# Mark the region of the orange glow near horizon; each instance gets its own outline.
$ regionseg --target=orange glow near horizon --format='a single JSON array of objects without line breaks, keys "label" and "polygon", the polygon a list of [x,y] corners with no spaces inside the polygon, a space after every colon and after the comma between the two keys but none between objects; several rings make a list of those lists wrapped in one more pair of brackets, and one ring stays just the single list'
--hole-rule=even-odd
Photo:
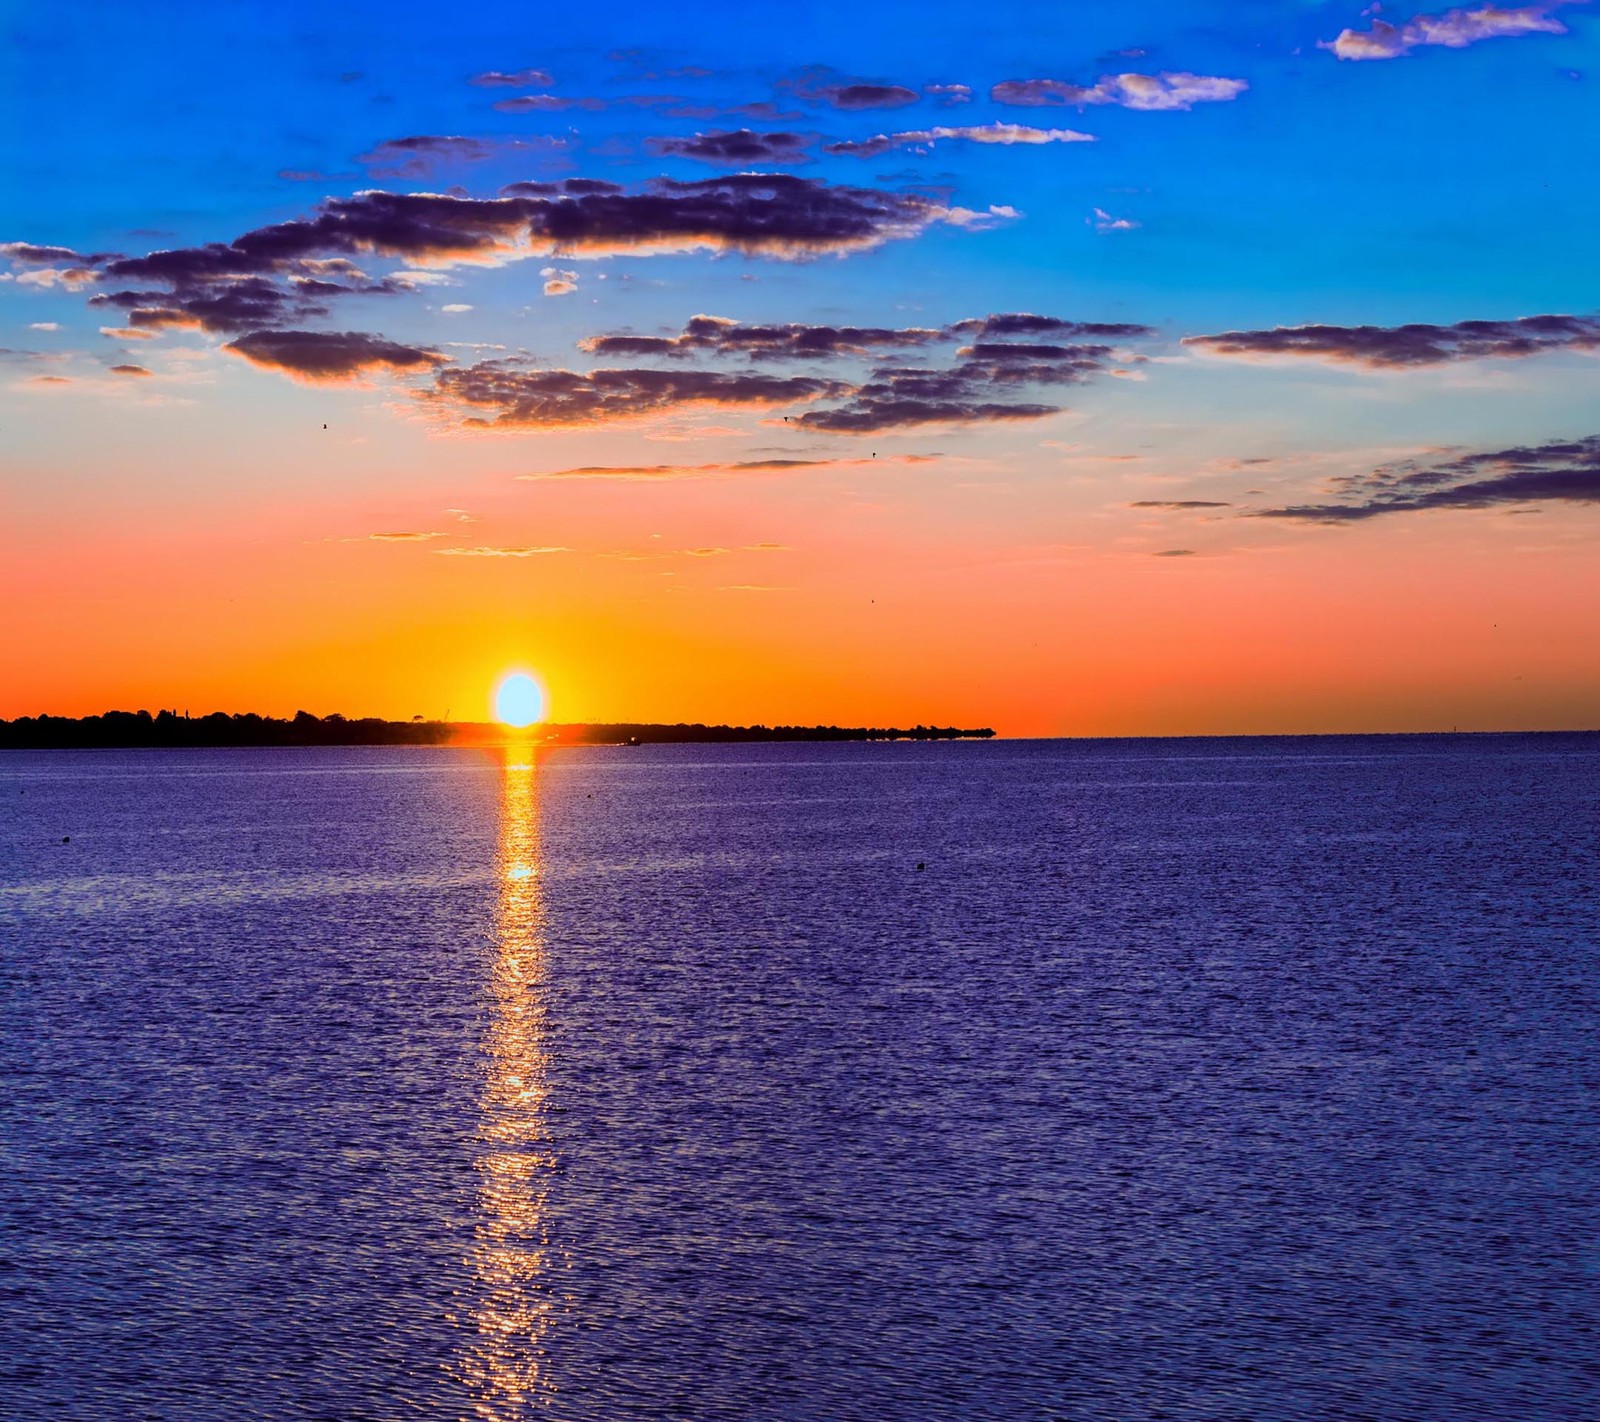
[{"label": "orange glow near horizon", "polygon": [[[145,709],[478,720],[492,716],[491,688],[527,655],[561,721],[990,726],[1007,736],[1533,729],[1592,726],[1600,700],[1600,666],[1589,652],[1600,587],[1592,552],[1600,510],[1515,518],[1484,512],[1434,513],[1329,530],[1223,518],[1178,532],[1144,526],[1184,515],[1133,510],[1123,501],[1146,488],[1047,480],[1046,452],[1019,452],[1015,467],[843,469],[747,480],[517,482],[512,464],[487,445],[439,440],[412,487],[384,492],[288,488],[268,500],[229,481],[141,513],[85,487],[71,513],[25,505],[0,537],[0,598],[27,611],[0,630],[0,718]],[[448,507],[471,510],[454,539],[371,538],[369,532],[449,532]],[[576,437],[562,463],[624,457]],[[440,556],[456,545],[534,550],[523,556]],[[366,445],[339,451],[346,478],[366,473]],[[1192,556],[1150,555],[1181,540]]]}]

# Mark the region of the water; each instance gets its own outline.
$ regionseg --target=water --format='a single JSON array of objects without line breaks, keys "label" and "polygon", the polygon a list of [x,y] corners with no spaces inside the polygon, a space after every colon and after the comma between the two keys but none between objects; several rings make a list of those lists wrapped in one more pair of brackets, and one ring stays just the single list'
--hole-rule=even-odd
[{"label": "water", "polygon": [[0,769],[0,1416],[30,1419],[726,1419],[1275,1422],[1591,1422],[1600,1415],[1600,878],[1600,737],[1543,737],[616,748],[528,756],[412,749],[8,754]]}]

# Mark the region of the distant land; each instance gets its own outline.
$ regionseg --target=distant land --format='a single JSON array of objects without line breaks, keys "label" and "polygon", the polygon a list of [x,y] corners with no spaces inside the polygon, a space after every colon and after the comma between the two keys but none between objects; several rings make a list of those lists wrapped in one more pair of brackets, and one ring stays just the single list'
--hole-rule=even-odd
[{"label": "distant land", "polygon": [[788,726],[627,723],[565,724],[545,723],[520,731],[492,723],[347,718],[338,714],[320,717],[301,711],[292,719],[217,712],[194,718],[165,709],[156,714],[118,711],[80,718],[45,716],[0,720],[0,749],[159,748],[251,746],[334,746],[369,745],[462,746],[498,744],[511,739],[554,745],[804,741],[940,740],[993,738],[993,728]]}]

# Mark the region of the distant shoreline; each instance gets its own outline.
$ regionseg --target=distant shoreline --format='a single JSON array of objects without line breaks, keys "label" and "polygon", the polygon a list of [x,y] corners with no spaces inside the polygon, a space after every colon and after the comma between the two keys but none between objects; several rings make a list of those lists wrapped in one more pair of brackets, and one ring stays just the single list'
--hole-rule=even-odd
[{"label": "distant shoreline", "polygon": [[377,718],[316,717],[302,711],[291,719],[219,712],[193,718],[168,711],[158,713],[113,711],[97,716],[77,718],[47,716],[0,720],[0,749],[129,749],[334,746],[488,746],[511,741],[545,746],[625,744],[801,742],[992,739],[993,728],[936,727],[738,726],[691,723],[546,723],[521,731],[488,722],[390,721]]}]

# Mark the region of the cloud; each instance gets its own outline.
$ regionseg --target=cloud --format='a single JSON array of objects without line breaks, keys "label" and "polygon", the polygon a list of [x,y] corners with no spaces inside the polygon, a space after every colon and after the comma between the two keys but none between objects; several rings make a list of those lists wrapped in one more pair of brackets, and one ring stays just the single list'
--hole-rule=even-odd
[{"label": "cloud", "polygon": [[1130,219],[1114,217],[1102,208],[1093,208],[1093,214],[1090,220],[1096,231],[1104,233],[1137,229],[1141,224]]},{"label": "cloud", "polygon": [[48,332],[55,332],[60,330],[60,324],[52,321],[30,322],[27,329]]},{"label": "cloud", "polygon": [[425,267],[464,263],[492,265],[534,257],[590,257],[708,251],[784,260],[848,254],[918,235],[937,222],[973,230],[1016,215],[1005,207],[982,212],[944,205],[930,196],[826,183],[785,174],[741,173],[684,183],[663,177],[632,193],[596,179],[514,184],[496,199],[373,190],[325,200],[312,215],[251,230],[229,242],[150,252],[143,256],[97,258],[98,267],[42,268],[22,273],[21,283],[101,286],[90,304],[126,310],[128,326],[149,329],[184,327],[227,333],[294,324],[329,314],[331,301],[348,294],[393,295],[423,279],[416,272],[369,279],[348,259],[365,253]]},{"label": "cloud", "polygon": [[954,127],[941,126],[923,130],[912,130],[878,135],[862,140],[842,140],[825,145],[823,152],[833,155],[848,155],[866,158],[875,157],[896,147],[929,145],[941,140],[957,140],[1000,145],[1037,145],[1059,143],[1095,142],[1095,136],[1068,129],[1046,129],[995,122],[985,125]]},{"label": "cloud", "polygon": [[814,66],[778,83],[778,89],[805,101],[826,103],[838,109],[850,111],[899,108],[918,102],[921,96],[914,90],[904,86],[849,78],[823,66]]},{"label": "cloud", "polygon": [[1127,507],[1145,509],[1182,510],[1221,508],[1231,507],[1231,503],[1206,500],[1141,500],[1130,503]]},{"label": "cloud", "polygon": [[1182,344],[1213,354],[1248,357],[1300,356],[1375,369],[1417,367],[1482,358],[1519,358],[1561,349],[1586,350],[1600,348],[1600,318],[1553,314],[1497,321],[1469,320],[1450,325],[1410,324],[1396,327],[1311,325],[1185,337]]},{"label": "cloud", "polygon": [[498,101],[491,106],[497,111],[514,114],[534,112],[557,112],[575,108],[587,111],[600,111],[606,107],[605,101],[594,97],[568,98],[547,94],[539,94]]},{"label": "cloud", "polygon": [[918,102],[920,96],[915,91],[903,86],[854,82],[829,91],[827,96],[836,108],[847,110],[882,109],[898,108]]},{"label": "cloud", "polygon": [[1182,548],[1162,550],[1154,553],[1150,556],[1164,558],[1174,558],[1195,556],[1195,550]]},{"label": "cloud", "polygon": [[1488,5],[1475,9],[1455,9],[1436,16],[1418,15],[1400,26],[1376,18],[1368,31],[1343,30],[1335,40],[1319,42],[1319,47],[1332,51],[1341,60],[1384,60],[1402,57],[1418,47],[1431,46],[1462,48],[1485,39],[1533,34],[1566,34],[1568,28],[1548,14],[1563,0],[1554,0],[1548,4],[1509,9]]},{"label": "cloud", "polygon": [[943,106],[949,107],[972,102],[972,89],[968,85],[957,83],[949,84],[929,84],[925,86],[924,92],[938,101]]},{"label": "cloud", "polygon": [[421,542],[451,536],[445,533],[444,532],[385,532],[373,533],[368,535],[369,540],[391,542]]},{"label": "cloud", "polygon": [[441,312],[448,314],[461,314],[472,311],[474,308],[471,304],[463,303],[448,303],[441,306]]},{"label": "cloud", "polygon": [[522,147],[520,144],[501,145],[481,139],[457,135],[416,135],[379,142],[369,152],[358,155],[356,161],[365,165],[374,176],[393,177],[422,177],[430,174],[442,164],[483,162],[505,147]]},{"label": "cloud", "polygon": [[1175,70],[1150,76],[1133,73],[1103,76],[1091,87],[1049,78],[1002,82],[991,88],[991,100],[1001,104],[1024,107],[1110,105],[1139,110],[1189,110],[1197,103],[1231,101],[1248,88],[1246,80],[1205,76]]},{"label": "cloud", "polygon": [[1151,327],[1130,323],[1085,323],[1031,313],[999,313],[953,323],[949,329],[953,332],[980,340],[991,340],[1025,336],[1051,336],[1059,338],[1134,339],[1149,337],[1155,333]]},{"label": "cloud", "polygon": [[16,284],[21,287],[34,287],[45,289],[58,287],[73,290],[92,284],[97,278],[97,273],[90,267],[55,268],[51,267],[37,267],[22,272],[15,277]]},{"label": "cloud", "polygon": [[524,558],[555,554],[568,553],[575,550],[565,546],[477,546],[473,547],[453,547],[430,550],[437,555],[488,558]]},{"label": "cloud", "polygon": [[493,199],[371,191],[326,200],[315,215],[249,231],[229,244],[213,244],[112,262],[104,269],[111,278],[183,282],[279,273],[306,257],[373,253],[424,263],[503,261],[525,256],[602,255],[705,249],[788,259],[857,250],[916,233],[956,212],[925,197],[829,183],[782,174],[743,173],[685,182],[662,178],[635,193],[620,192],[611,184],[574,179],[558,185],[519,185],[519,194]]},{"label": "cloud", "polygon": [[[899,349],[916,350],[964,337],[969,341],[944,368],[881,365],[853,383],[834,382],[805,398],[840,402],[785,419],[797,427],[832,433],[868,433],[928,424],[1033,419],[1059,412],[1060,405],[1019,397],[1026,387],[1063,387],[1115,372],[1118,353],[1112,342],[1149,336],[1149,328],[1129,323],[1084,323],[1028,313],[1002,313],[957,322],[942,328],[857,328],[791,323],[767,326],[745,325],[724,317],[695,316],[678,336],[601,335],[579,342],[586,353],[614,357],[681,357],[691,354],[789,359],[857,359]],[[444,372],[438,383],[447,387],[461,372]]]},{"label": "cloud", "polygon": [[433,388],[418,397],[437,408],[463,414],[466,426],[529,428],[591,426],[671,411],[691,405],[781,407],[849,393],[849,384],[821,378],[694,370],[602,369],[584,374],[567,370],[530,369],[513,360],[496,360],[438,372]]},{"label": "cloud", "polygon": [[691,158],[708,163],[739,166],[767,163],[789,164],[809,161],[806,150],[812,140],[803,134],[783,131],[761,133],[743,127],[739,130],[698,133],[689,138],[661,137],[648,139],[648,146],[659,155]]},{"label": "cloud", "polygon": [[113,327],[103,326],[99,328],[99,333],[107,338],[124,341],[133,340],[148,340],[155,339],[155,331],[130,327]]},{"label": "cloud", "polygon": [[1410,461],[1379,467],[1369,475],[1339,482],[1346,501],[1298,505],[1262,510],[1247,516],[1329,524],[1356,522],[1388,514],[1444,509],[1485,509],[1534,503],[1600,504],[1600,434],[1573,441],[1469,454],[1434,464]]},{"label": "cloud", "polygon": [[521,70],[506,72],[491,70],[473,76],[468,80],[469,84],[480,87],[547,88],[555,81],[547,71],[535,68],[526,68]]},{"label": "cloud", "polygon": [[674,337],[646,337],[627,335],[603,335],[580,340],[580,349],[596,355],[683,355],[695,352],[747,355],[756,358],[805,359],[868,354],[876,350],[921,347],[950,338],[947,332],[932,328],[874,328],[801,324],[745,325],[724,317],[697,315]]},{"label": "cloud", "polygon": [[[896,455],[880,459],[862,458],[774,458],[689,464],[665,464],[609,466],[586,466],[515,476],[520,480],[537,482],[552,479],[668,480],[751,473],[782,473],[812,468],[878,465],[908,465],[934,462],[936,456],[916,455]],[[756,548],[776,548],[782,545],[752,545]]]},{"label": "cloud", "polygon": [[149,377],[152,373],[148,368],[134,364],[120,364],[109,367],[110,372],[117,375],[135,377]]},{"label": "cloud", "polygon": [[431,369],[445,362],[447,358],[435,352],[392,342],[381,337],[357,332],[332,333],[291,330],[261,330],[244,335],[222,347],[260,367],[277,370],[305,382],[334,382],[354,379],[364,374],[382,369],[406,373]]},{"label": "cloud", "polygon": [[542,291],[545,296],[553,297],[576,292],[579,273],[575,270],[547,266],[541,269],[540,274],[544,279]]},{"label": "cloud", "polygon": [[803,428],[837,434],[865,434],[932,424],[968,424],[1030,420],[1060,413],[1062,405],[1018,398],[1023,387],[1060,387],[1079,384],[1107,371],[1114,354],[1108,345],[980,342],[959,350],[957,364],[944,369],[880,366],[840,406],[808,411],[791,421]]},{"label": "cloud", "polygon": [[97,258],[85,256],[67,247],[34,244],[20,241],[0,243],[0,255],[17,265],[38,266],[52,266],[59,263],[68,263],[74,266],[84,266],[92,263]]}]

